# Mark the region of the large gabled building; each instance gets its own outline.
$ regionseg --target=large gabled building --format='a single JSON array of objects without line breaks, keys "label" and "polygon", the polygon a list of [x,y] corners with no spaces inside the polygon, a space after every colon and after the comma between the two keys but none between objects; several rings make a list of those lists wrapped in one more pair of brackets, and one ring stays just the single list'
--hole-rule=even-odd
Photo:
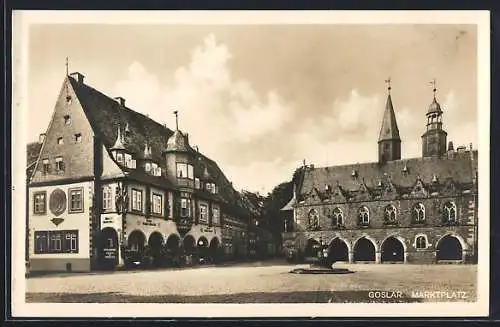
[{"label": "large gabled building", "polygon": [[387,100],[378,141],[378,161],[326,167],[315,167],[311,164],[300,167],[293,181],[294,191],[290,202],[282,209],[293,213],[285,224],[287,228],[283,236],[286,253],[303,258],[316,257],[320,249],[328,248],[328,256],[332,261],[359,262],[402,262],[406,263],[477,262],[478,182],[478,152],[471,147],[460,146],[455,150],[452,142],[447,143],[447,134],[443,127],[443,111],[435,96],[428,108],[422,138],[422,157],[401,158],[401,140],[389,87]]},{"label": "large gabled building", "polygon": [[[243,207],[240,193],[235,190],[218,165],[190,145],[188,135],[177,128],[172,130],[127,107],[123,97],[111,98],[86,84],[82,74],[74,73],[65,77],[47,132],[37,145],[35,160],[28,163],[28,227],[27,234],[30,270],[61,270],[82,271],[121,266],[130,261],[139,260],[147,255],[153,263],[175,262],[186,257],[191,259],[202,256],[207,260],[221,260],[235,257],[234,248],[239,256],[246,256],[247,241],[245,237],[226,236],[225,229],[237,229],[240,236],[245,234],[251,214]],[[29,145],[27,151],[35,152],[35,145]]]}]

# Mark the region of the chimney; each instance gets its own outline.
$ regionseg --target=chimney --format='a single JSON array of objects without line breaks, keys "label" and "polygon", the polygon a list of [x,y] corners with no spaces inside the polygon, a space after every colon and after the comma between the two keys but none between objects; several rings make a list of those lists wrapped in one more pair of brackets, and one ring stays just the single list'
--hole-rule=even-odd
[{"label": "chimney", "polygon": [[44,141],[46,136],[46,133],[41,133],[39,136],[39,143],[42,144],[43,144]]},{"label": "chimney", "polygon": [[84,77],[86,77],[82,74],[78,72],[73,72],[75,73],[71,73],[70,76],[76,79],[79,84],[83,84],[84,82]]},{"label": "chimney", "polygon": [[126,100],[122,97],[117,97],[113,98],[122,106],[125,107],[125,104]]}]

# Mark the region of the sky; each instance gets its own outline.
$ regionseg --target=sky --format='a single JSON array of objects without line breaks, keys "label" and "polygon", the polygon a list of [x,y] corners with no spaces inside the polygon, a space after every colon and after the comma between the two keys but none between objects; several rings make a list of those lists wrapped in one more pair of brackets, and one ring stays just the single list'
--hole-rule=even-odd
[{"label": "sky", "polygon": [[127,106],[175,129],[174,109],[179,111],[179,128],[189,134],[190,143],[218,163],[236,188],[266,193],[279,183],[290,180],[294,170],[303,163],[321,166],[377,161],[377,141],[387,96],[387,80],[390,76],[392,89],[391,94],[402,141],[402,158],[421,156],[421,136],[425,130],[425,114],[433,96],[431,81],[436,78],[438,103],[442,104],[444,128],[455,145],[477,146],[477,39],[475,25],[233,25],[136,25],[46,24],[31,26],[29,31],[28,76],[29,140],[35,140],[47,129],[65,74],[65,58],[69,57],[69,70],[84,74],[86,83],[112,97],[120,96],[126,99]]}]

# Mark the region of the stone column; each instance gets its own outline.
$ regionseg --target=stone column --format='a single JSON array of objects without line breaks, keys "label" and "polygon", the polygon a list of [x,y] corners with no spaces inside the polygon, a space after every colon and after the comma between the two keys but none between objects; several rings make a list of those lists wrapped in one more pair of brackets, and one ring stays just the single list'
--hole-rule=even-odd
[{"label": "stone column", "polygon": [[353,263],[354,261],[354,253],[351,251],[349,251],[348,254],[348,261],[349,263]]},{"label": "stone column", "polygon": [[408,255],[407,251],[404,251],[404,263],[406,264],[407,263]]},{"label": "stone column", "polygon": [[380,251],[377,251],[375,254],[375,262],[377,263],[381,263],[381,255]]}]

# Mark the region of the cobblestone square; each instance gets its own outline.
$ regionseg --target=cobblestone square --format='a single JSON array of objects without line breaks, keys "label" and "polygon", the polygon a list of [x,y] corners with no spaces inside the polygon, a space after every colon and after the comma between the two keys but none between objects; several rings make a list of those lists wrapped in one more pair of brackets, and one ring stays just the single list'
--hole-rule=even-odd
[{"label": "cobblestone square", "polygon": [[53,275],[27,278],[26,302],[70,302],[87,303],[91,302],[108,303],[140,302],[157,303],[264,303],[391,302],[476,301],[477,265],[424,265],[380,264],[338,264],[334,266],[352,270],[351,274],[316,275],[294,274],[289,273],[292,269],[308,267],[305,265],[288,265],[284,263],[263,263],[240,264],[224,267],[198,267],[190,269],[169,269],[145,271],[129,271],[106,273],[70,274]]}]

